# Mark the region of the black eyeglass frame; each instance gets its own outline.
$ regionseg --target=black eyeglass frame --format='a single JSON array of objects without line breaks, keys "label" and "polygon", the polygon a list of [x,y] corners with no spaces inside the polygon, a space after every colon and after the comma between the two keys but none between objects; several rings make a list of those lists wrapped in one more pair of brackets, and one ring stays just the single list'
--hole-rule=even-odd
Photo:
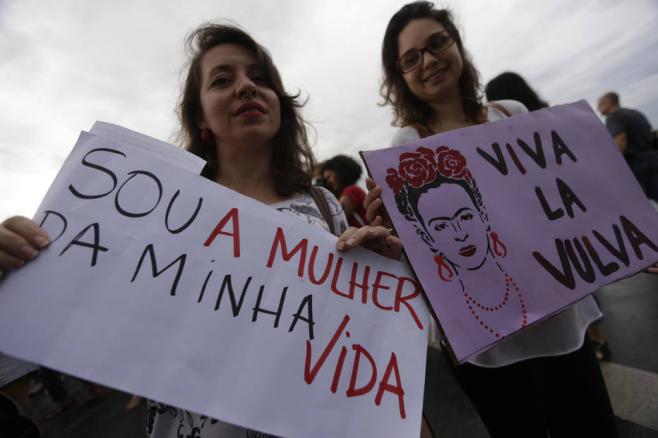
[{"label": "black eyeglass frame", "polygon": [[[403,74],[408,73],[416,69],[422,63],[425,51],[433,55],[437,55],[446,50],[454,44],[455,40],[449,32],[444,30],[438,32],[431,34],[426,40],[425,46],[423,48],[417,49],[416,48],[408,50],[402,57],[398,58],[397,63],[397,67]],[[431,40],[436,36],[440,35],[444,33],[447,37],[445,45],[438,50],[434,51],[429,47]],[[402,59],[412,53],[418,53],[419,55],[418,61],[410,68],[406,69],[406,70],[402,68]]]}]

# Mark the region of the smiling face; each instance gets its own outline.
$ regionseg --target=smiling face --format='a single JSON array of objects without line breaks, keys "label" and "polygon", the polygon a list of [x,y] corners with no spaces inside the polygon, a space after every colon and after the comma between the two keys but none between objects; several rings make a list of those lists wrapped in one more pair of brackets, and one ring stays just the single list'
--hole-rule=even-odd
[{"label": "smiling face", "polygon": [[467,269],[476,269],[483,264],[487,256],[489,246],[487,232],[487,226],[465,189],[457,184],[446,183],[430,189],[420,197],[418,204],[418,211],[423,220],[426,229],[435,243],[437,249],[456,267]]},{"label": "smiling face", "polygon": [[277,94],[267,85],[264,73],[257,64],[254,54],[242,46],[235,44],[223,44],[211,48],[203,57],[200,64],[201,76],[201,85],[200,96],[203,119],[198,122],[201,128],[210,130],[220,145],[242,144],[246,142],[256,145],[270,144],[281,125],[280,103]]},{"label": "smiling face", "polygon": [[[459,94],[459,81],[463,68],[463,60],[456,43],[436,55],[424,51],[421,64],[415,69],[402,75],[408,87],[413,94],[424,102],[430,103],[438,101],[447,96]],[[403,57],[409,50],[425,48],[430,37],[446,29],[434,19],[426,18],[411,20],[398,35],[398,58]]]}]

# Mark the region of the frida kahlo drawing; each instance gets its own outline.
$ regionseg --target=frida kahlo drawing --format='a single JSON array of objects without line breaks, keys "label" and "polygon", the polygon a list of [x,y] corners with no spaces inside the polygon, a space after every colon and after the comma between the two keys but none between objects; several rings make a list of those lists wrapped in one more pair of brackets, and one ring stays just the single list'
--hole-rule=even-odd
[{"label": "frida kahlo drawing", "polygon": [[[458,281],[463,296],[465,313],[470,321],[488,332],[493,338],[498,339],[515,330],[526,326],[528,322],[527,310],[524,295],[513,279],[501,266],[499,260],[507,255],[507,248],[496,232],[492,231],[481,194],[462,154],[458,151],[442,145],[435,150],[420,146],[413,152],[405,152],[400,155],[398,168],[387,168],[386,183],[393,192],[397,208],[402,215],[414,228],[417,236],[435,254],[430,262],[436,264],[438,279],[443,282]],[[509,328],[509,321],[518,321],[518,326],[512,330],[501,330],[503,320]],[[482,277],[490,280],[483,286]]]}]

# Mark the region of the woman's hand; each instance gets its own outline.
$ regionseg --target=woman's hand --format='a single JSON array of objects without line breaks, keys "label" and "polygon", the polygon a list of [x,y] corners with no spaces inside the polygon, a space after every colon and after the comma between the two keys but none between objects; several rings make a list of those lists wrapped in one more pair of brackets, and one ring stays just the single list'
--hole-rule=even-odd
[{"label": "woman's hand", "polygon": [[48,234],[34,222],[26,217],[15,216],[6,220],[0,224],[0,273],[7,269],[23,267],[22,266],[28,261],[36,257],[39,251],[48,245],[50,241]]},{"label": "woman's hand", "polygon": [[656,263],[655,263],[651,266],[647,267],[645,270],[646,273],[655,274],[653,275],[658,275],[658,262]]},{"label": "woman's hand", "polygon": [[391,234],[390,230],[382,226],[371,226],[367,225],[359,228],[350,227],[340,236],[335,247],[340,251],[346,251],[354,247],[362,246],[387,257],[399,260],[402,253],[402,244],[399,238]]},{"label": "woman's hand", "polygon": [[377,186],[371,178],[366,178],[366,184],[368,191],[364,203],[364,207],[366,210],[366,219],[370,225],[375,226],[381,225],[387,228],[392,228],[391,222],[383,207],[383,202],[381,198],[382,191],[381,187]]}]

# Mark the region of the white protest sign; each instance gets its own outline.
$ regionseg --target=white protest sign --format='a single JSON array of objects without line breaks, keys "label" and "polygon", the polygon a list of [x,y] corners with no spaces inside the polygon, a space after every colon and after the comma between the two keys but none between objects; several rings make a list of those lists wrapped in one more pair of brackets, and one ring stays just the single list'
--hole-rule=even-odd
[{"label": "white protest sign", "polygon": [[0,286],[0,351],[84,378],[239,425],[286,437],[418,436],[422,407],[428,316],[422,295],[405,265],[359,248],[346,254],[335,252],[335,237],[304,222],[227,189],[122,142],[83,132],[35,216],[55,241],[32,262],[2,279]]}]

